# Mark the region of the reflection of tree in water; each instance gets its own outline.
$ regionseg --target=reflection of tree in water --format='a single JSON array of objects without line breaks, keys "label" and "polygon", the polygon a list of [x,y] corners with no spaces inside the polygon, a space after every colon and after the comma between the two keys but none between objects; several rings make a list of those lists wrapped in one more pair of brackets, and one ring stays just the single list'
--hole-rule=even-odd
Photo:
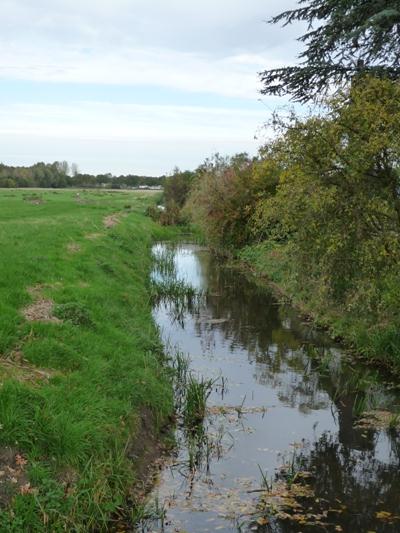
[{"label": "reflection of tree in water", "polygon": [[[225,346],[232,353],[239,349],[247,352],[250,362],[254,364],[256,381],[279,390],[279,397],[282,402],[293,407],[298,406],[303,412],[328,406],[328,399],[319,382],[319,374],[313,370],[312,362],[303,347],[305,342],[319,337],[310,328],[306,328],[292,311],[279,305],[275,297],[263,287],[258,286],[236,271],[223,267],[209,255],[203,254],[198,258],[203,274],[202,278],[207,280],[208,297],[205,306],[194,316],[196,333],[201,338],[204,351],[212,351],[218,345],[217,338],[223,337]],[[320,340],[321,350],[325,349]],[[216,323],[215,320],[225,320]]]},{"label": "reflection of tree in water", "polygon": [[[207,289],[207,298],[199,308],[193,309],[188,314],[194,318],[195,331],[201,340],[204,351],[213,351],[223,341],[224,349],[233,355],[236,350],[244,350],[255,369],[255,379],[260,383],[278,389],[281,401],[291,406],[301,405],[304,410],[326,407],[329,395],[337,407],[340,417],[347,420],[346,425],[352,424],[354,404],[364,396],[376,397],[382,387],[376,386],[376,376],[369,376],[369,370],[361,366],[343,362],[340,351],[336,349],[326,335],[305,324],[290,307],[279,304],[271,292],[249,280],[237,271],[226,267],[208,252],[197,252],[195,265],[196,275],[203,287]],[[320,362],[329,359],[328,365],[322,368]],[[371,389],[370,380],[375,386]]]},{"label": "reflection of tree in water", "polygon": [[[222,336],[225,348],[232,354],[238,350],[246,350],[250,362],[254,364],[256,381],[279,390],[278,396],[282,402],[292,407],[297,407],[304,412],[327,407],[332,400],[337,408],[340,430],[343,441],[351,440],[353,434],[354,404],[365,396],[377,397],[379,387],[370,387],[365,368],[343,363],[340,351],[335,348],[327,337],[304,323],[290,307],[279,304],[271,292],[257,285],[235,270],[224,267],[209,253],[198,253],[196,257],[198,275],[207,289],[207,297],[204,305],[192,312],[196,334],[200,337],[204,351],[213,352]],[[320,361],[329,358],[329,366],[322,370]],[[376,384],[376,377],[372,377],[372,382]],[[359,447],[365,447],[364,441]]]},{"label": "reflection of tree in water", "polygon": [[[314,478],[311,484],[315,494],[315,502],[319,502],[322,509],[340,509],[340,513],[333,513],[330,517],[335,524],[340,524],[345,532],[364,532],[368,531],[385,532],[398,532],[400,528],[400,521],[396,520],[393,524],[379,520],[376,516],[378,512],[385,511],[397,516],[399,509],[399,502],[400,480],[399,471],[400,451],[398,445],[399,436],[389,432],[381,433],[371,430],[370,438],[374,439],[376,445],[369,450],[360,451],[340,443],[338,438],[329,434],[324,434],[316,444],[308,451],[301,454],[296,460],[298,467],[312,473]],[[380,447],[386,445],[390,446],[391,450],[385,463],[379,457]],[[292,526],[288,527],[283,522],[280,529],[285,532],[293,531]]]},{"label": "reflection of tree in water", "polygon": [[[207,289],[207,301],[199,308],[187,314],[194,318],[194,327],[206,350],[218,349],[222,346],[234,357],[238,351],[245,351],[253,367],[256,381],[277,390],[279,399],[284,403],[303,412],[331,407],[338,424],[338,433],[334,436],[325,434],[313,447],[308,454],[301,454],[306,469],[316,472],[315,488],[318,498],[329,500],[330,507],[337,507],[336,497],[350,508],[341,519],[344,531],[400,531],[400,522],[393,526],[375,521],[375,513],[382,510],[397,513],[400,482],[398,471],[400,456],[398,435],[354,427],[355,413],[360,403],[367,408],[393,405],[396,401],[396,394],[387,392],[376,375],[361,365],[345,362],[341,353],[321,334],[304,325],[292,310],[279,306],[275,298],[263,288],[258,287],[237,272],[220,266],[210,254],[198,254],[198,274]],[[390,451],[384,450],[385,442]]]},{"label": "reflection of tree in water", "polygon": [[[220,268],[216,260],[202,255],[201,264],[207,271],[207,281],[208,295],[206,308],[200,312],[196,325],[198,335],[207,334],[214,331],[219,330],[231,345],[232,349],[236,347],[244,348],[251,353],[266,352],[273,342],[272,338],[273,330],[280,330],[280,321],[276,300],[268,292],[259,290],[254,284],[248,282],[245,278],[234,271],[224,268]],[[216,325],[207,322],[207,318],[226,320]]]}]

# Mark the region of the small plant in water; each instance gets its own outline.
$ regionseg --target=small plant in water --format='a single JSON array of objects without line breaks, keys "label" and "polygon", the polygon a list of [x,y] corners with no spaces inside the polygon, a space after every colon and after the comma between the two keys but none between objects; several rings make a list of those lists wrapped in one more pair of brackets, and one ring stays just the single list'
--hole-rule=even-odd
[{"label": "small plant in water", "polygon": [[301,457],[297,457],[296,449],[294,449],[291,457],[283,466],[282,471],[282,475],[287,484],[289,488],[295,483],[302,469],[301,461]]},{"label": "small plant in water", "polygon": [[172,363],[174,386],[175,407],[178,412],[182,412],[182,407],[184,403],[186,395],[186,386],[190,373],[190,358],[181,352],[177,351]]},{"label": "small plant in water", "polygon": [[187,381],[186,390],[186,398],[184,410],[184,422],[186,427],[190,429],[195,428],[203,423],[206,412],[206,406],[207,400],[211,393],[213,385],[213,380],[202,377],[199,381],[191,375],[190,375]]},{"label": "small plant in water", "polygon": [[266,489],[267,492],[271,492],[272,490],[272,479],[269,483],[267,476],[267,472],[264,472],[260,465],[259,464],[257,465],[260,471],[261,475],[261,487]]},{"label": "small plant in water", "polygon": [[151,531],[153,531],[155,522],[158,524],[159,530],[164,531],[165,522],[167,513],[166,511],[165,504],[161,505],[158,497],[156,497],[152,503],[148,505],[135,509],[135,513],[134,520],[136,528],[135,530],[140,531],[144,533]]},{"label": "small plant in water", "polygon": [[154,274],[158,275],[164,279],[173,278],[176,276],[175,251],[171,248],[159,245],[153,252],[154,262]]},{"label": "small plant in water", "polygon": [[186,385],[189,373],[190,361],[190,357],[179,351],[178,351],[175,356],[173,363],[174,374],[176,383],[180,385]]}]

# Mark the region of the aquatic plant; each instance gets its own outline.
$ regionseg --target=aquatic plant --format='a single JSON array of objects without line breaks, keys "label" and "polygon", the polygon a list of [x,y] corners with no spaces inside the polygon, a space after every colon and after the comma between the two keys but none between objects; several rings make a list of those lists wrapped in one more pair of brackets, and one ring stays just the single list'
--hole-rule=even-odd
[{"label": "aquatic plant", "polygon": [[149,504],[135,507],[134,513],[132,521],[135,526],[135,530],[144,533],[155,530],[153,529],[156,524],[163,532],[167,513],[165,502],[161,505],[159,498],[157,497]]},{"label": "aquatic plant", "polygon": [[177,351],[174,358],[172,366],[173,366],[175,381],[178,385],[186,385],[189,373],[190,363],[190,357],[182,352],[181,351]]},{"label": "aquatic plant", "polygon": [[206,413],[206,402],[211,393],[213,384],[213,380],[202,377],[199,380],[190,375],[187,381],[184,413],[184,423],[187,428],[192,429],[202,424]]},{"label": "aquatic plant", "polygon": [[161,245],[153,248],[153,256],[154,260],[153,265],[153,276],[157,275],[163,278],[172,278],[176,276],[175,253],[174,249],[166,246]]}]

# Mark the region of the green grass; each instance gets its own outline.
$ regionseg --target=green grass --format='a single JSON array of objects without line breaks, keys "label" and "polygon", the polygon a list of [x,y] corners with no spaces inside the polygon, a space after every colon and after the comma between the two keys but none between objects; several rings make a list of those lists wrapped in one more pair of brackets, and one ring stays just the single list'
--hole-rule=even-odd
[{"label": "green grass", "polygon": [[[173,398],[170,380],[164,366],[158,333],[151,316],[148,276],[151,264],[150,246],[154,239],[164,238],[174,231],[160,228],[144,215],[146,207],[155,201],[150,194],[138,193],[81,192],[71,191],[38,191],[34,199],[31,191],[0,191],[0,240],[3,259],[0,268],[0,452],[9,447],[27,459],[23,472],[30,484],[26,494],[22,494],[19,482],[5,499],[0,491],[0,531],[20,532],[109,530],[110,520],[125,504],[126,496],[135,480],[135,472],[127,456],[130,445],[138,436],[141,413],[152,413],[155,429],[160,428],[173,409]],[[25,320],[22,310],[39,299],[55,302],[53,314],[59,321],[47,322]],[[120,223],[108,229],[103,224],[104,217],[118,212]],[[49,379],[38,378],[37,369],[45,372]]]}]

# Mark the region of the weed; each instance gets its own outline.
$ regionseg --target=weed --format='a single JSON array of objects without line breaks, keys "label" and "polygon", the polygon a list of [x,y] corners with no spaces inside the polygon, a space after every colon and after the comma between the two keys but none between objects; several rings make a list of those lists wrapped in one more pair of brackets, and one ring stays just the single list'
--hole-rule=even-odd
[{"label": "weed", "polygon": [[178,385],[185,386],[188,378],[190,365],[190,358],[186,355],[179,351],[178,351],[173,361],[173,367],[175,376],[175,380]]},{"label": "weed", "polygon": [[271,492],[272,490],[272,479],[269,483],[267,476],[267,473],[263,471],[263,470],[259,464],[257,465],[261,475],[262,480],[261,481],[261,487],[265,489],[266,491]]},{"label": "weed", "polygon": [[59,304],[54,307],[53,314],[58,318],[65,321],[68,321],[75,325],[81,326],[92,327],[93,325],[93,321],[90,315],[90,312],[86,306],[77,302],[71,302],[63,304]]},{"label": "weed", "polygon": [[157,496],[150,505],[140,506],[135,507],[135,513],[133,519],[135,526],[135,530],[143,533],[154,530],[155,526],[163,532],[165,524],[166,516],[166,509],[165,504],[161,504]]},{"label": "weed", "polygon": [[186,394],[184,412],[184,423],[189,429],[193,429],[201,425],[205,417],[207,400],[211,393],[213,385],[213,380],[202,377],[198,380],[191,375],[190,375],[187,381],[186,390]]},{"label": "weed", "polygon": [[175,253],[173,249],[168,247],[164,245],[157,245],[153,250],[153,256],[154,260],[153,265],[153,277],[155,273],[163,279],[173,278],[176,276]]},{"label": "weed", "polygon": [[400,424],[400,413],[393,413],[390,418],[389,423],[389,429],[393,429],[391,430],[398,429],[398,428]]}]

